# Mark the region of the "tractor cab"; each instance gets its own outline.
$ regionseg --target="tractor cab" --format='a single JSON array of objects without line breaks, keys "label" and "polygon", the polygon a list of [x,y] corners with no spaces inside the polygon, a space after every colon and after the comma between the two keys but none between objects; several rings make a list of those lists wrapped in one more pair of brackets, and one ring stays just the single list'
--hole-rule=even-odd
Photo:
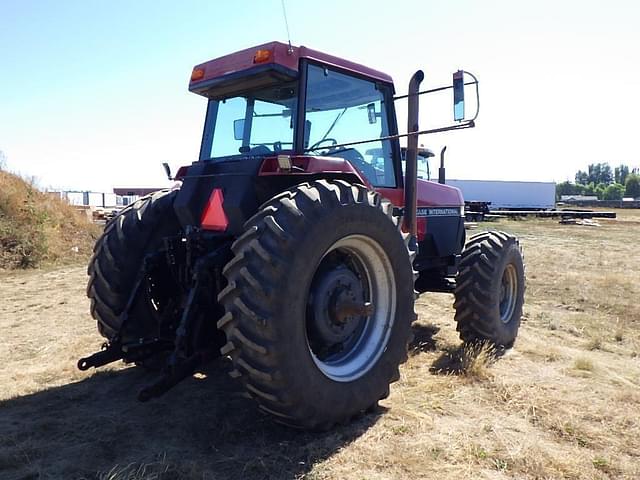
[{"label": "tractor cab", "polygon": [[[399,163],[394,161],[400,154],[398,140],[372,140],[366,143],[341,146],[364,139],[379,139],[397,134],[393,100],[394,90],[392,79],[386,74],[303,47],[291,47],[274,42],[217,59],[194,67],[189,90],[208,98],[208,106],[199,160],[216,162],[251,157],[264,157],[281,155],[330,157],[346,160],[370,186],[395,188],[401,185]],[[309,169],[302,165],[295,165],[298,172]]]},{"label": "tractor cab", "polygon": [[[207,98],[208,104],[199,159],[183,177],[184,183],[176,208],[183,224],[200,226],[214,231],[217,227],[202,221],[212,190],[196,179],[204,174],[217,183],[225,196],[225,214],[229,219],[223,230],[235,235],[258,206],[283,189],[305,181],[321,178],[338,178],[363,184],[376,190],[398,207],[405,204],[404,160],[406,149],[400,149],[393,80],[389,75],[362,65],[304,47],[294,47],[278,42],[272,42],[215,59],[193,67],[189,90]],[[426,182],[430,177],[427,159],[433,153],[420,147],[417,152],[416,199],[418,207],[447,207],[434,223],[448,222],[446,241],[431,243],[452,246],[438,251],[424,247],[430,256],[449,257],[460,249],[463,241],[462,219],[459,212],[464,203],[460,191],[453,187]],[[422,242],[427,234],[427,210],[418,210],[416,222],[418,240]],[[247,188],[238,189],[240,183]]]},{"label": "tractor cab", "polygon": [[[263,203],[285,189],[306,181],[327,178],[362,184],[378,192],[397,207],[416,203],[415,236],[420,245],[418,263],[422,268],[438,270],[440,277],[455,268],[464,241],[463,198],[457,188],[430,182],[428,158],[434,154],[426,148],[416,148],[416,180],[408,182],[410,189],[405,188],[405,169],[407,149],[400,147],[395,107],[395,91],[392,78],[385,73],[311,49],[273,42],[206,62],[193,68],[189,90],[209,99],[199,159],[188,171],[175,207],[183,224],[234,235],[242,231],[243,225]],[[227,222],[206,220],[220,217],[219,209],[223,209]],[[407,202],[405,196],[415,191],[415,199]]]}]

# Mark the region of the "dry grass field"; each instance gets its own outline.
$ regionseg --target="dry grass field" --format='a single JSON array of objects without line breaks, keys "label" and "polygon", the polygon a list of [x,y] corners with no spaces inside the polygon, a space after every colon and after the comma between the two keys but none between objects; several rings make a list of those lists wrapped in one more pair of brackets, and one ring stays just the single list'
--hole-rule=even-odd
[{"label": "dry grass field", "polygon": [[527,263],[528,286],[524,322],[515,349],[497,360],[460,351],[449,295],[432,294],[421,296],[409,362],[378,412],[324,434],[299,433],[279,426],[257,412],[250,401],[240,396],[238,386],[224,374],[229,366],[222,360],[159,399],[143,405],[134,400],[138,389],[149,379],[140,369],[118,365],[84,373],[75,369],[76,359],[95,350],[101,341],[88,314],[84,266],[0,274],[0,479],[62,478],[137,479],[428,479],[640,479],[640,213],[622,212],[617,221],[601,221],[602,227],[562,226],[555,220],[502,221],[492,226],[520,235]]}]

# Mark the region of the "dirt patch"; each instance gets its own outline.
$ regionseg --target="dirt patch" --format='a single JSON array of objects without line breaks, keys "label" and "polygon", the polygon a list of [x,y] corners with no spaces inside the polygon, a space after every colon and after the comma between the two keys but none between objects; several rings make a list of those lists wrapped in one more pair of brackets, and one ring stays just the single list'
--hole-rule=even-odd
[{"label": "dirt patch", "polygon": [[134,400],[138,389],[154,378],[139,369],[117,365],[83,373],[75,369],[77,358],[94,351],[100,344],[84,292],[86,279],[84,266],[0,274],[0,386],[0,478],[219,479],[298,479],[503,478],[524,479],[569,478],[575,479],[640,478],[640,285],[637,281],[640,257],[635,250],[640,227],[630,222],[608,222],[599,229],[561,226],[551,219],[500,223],[494,226],[521,235],[527,263],[528,285],[524,322],[514,351],[491,361],[464,356],[453,323],[452,297],[442,294],[423,295],[418,302],[419,317],[409,359],[379,411],[328,433],[312,434],[281,428],[259,413],[226,373],[230,366],[221,360],[159,399],[143,405]]}]

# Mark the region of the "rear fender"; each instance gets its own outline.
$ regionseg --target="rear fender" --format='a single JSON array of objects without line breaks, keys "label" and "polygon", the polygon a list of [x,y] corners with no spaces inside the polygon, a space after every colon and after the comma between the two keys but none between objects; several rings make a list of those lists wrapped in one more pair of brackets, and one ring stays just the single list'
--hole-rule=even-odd
[{"label": "rear fender", "polygon": [[[262,177],[283,176],[298,176],[305,179],[300,182],[308,180],[305,177],[328,178],[337,178],[341,175],[352,179],[356,182],[364,185],[371,189],[374,188],[364,174],[363,174],[354,166],[348,161],[340,157],[316,156],[301,156],[286,155],[282,156],[266,157],[260,168],[258,175]],[[289,166],[284,167],[280,164],[289,162]],[[284,157],[281,161],[278,157]]]},{"label": "rear fender", "polygon": [[267,157],[236,156],[216,161],[196,162],[190,166],[179,170],[182,185],[174,203],[176,214],[183,228],[190,226],[200,228],[202,217],[214,189],[222,190],[224,200],[223,207],[228,223],[227,229],[219,234],[238,236],[244,231],[243,224],[258,211],[260,206],[279,193],[301,183],[322,179],[341,179],[351,183],[363,184],[371,188],[367,181],[350,163],[343,159],[330,157],[291,157],[292,169],[279,169],[277,156]]}]

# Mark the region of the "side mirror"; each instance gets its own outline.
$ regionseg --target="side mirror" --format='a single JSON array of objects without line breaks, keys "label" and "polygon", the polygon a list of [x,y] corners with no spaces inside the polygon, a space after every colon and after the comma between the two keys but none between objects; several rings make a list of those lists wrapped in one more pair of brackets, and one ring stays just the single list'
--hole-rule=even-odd
[{"label": "side mirror", "polygon": [[237,140],[242,140],[243,138],[245,120],[243,119],[236,119],[238,120],[234,120],[233,124],[234,134],[234,139]]},{"label": "side mirror", "polygon": [[367,105],[368,120],[369,124],[375,124],[377,121],[377,115],[375,109],[375,103],[371,103]]},{"label": "side mirror", "polygon": [[453,96],[454,118],[455,121],[460,121],[464,120],[465,116],[464,101],[464,71],[460,70],[453,74]]},{"label": "side mirror", "polygon": [[171,174],[171,170],[169,165],[165,162],[166,163],[162,163],[162,165],[165,171],[167,177],[170,181],[174,179]]}]

